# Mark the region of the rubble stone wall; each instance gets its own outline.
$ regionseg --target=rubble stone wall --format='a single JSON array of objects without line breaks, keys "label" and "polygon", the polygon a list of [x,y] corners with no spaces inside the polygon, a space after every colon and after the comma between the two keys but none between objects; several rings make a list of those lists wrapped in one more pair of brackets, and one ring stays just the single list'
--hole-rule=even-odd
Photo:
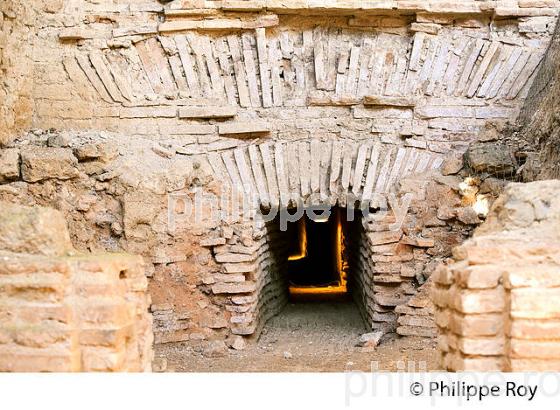
[{"label": "rubble stone wall", "polygon": [[36,207],[28,208],[1,202],[0,230],[3,240],[0,246],[0,371],[33,372],[149,371],[151,367],[153,337],[144,263],[140,257],[123,254],[100,254],[92,255],[78,254],[72,249],[62,213],[50,209]]},{"label": "rubble stone wall", "polygon": [[33,103],[33,85],[34,81],[33,44],[35,40],[35,9],[29,6],[28,2],[16,0],[17,1],[1,1],[0,6],[0,76],[1,80],[0,87],[0,146],[14,138],[17,133],[29,129],[32,123]]},{"label": "rubble stone wall", "polygon": [[436,307],[435,319],[439,329],[439,348],[444,369],[454,371],[556,371],[560,366],[560,351],[558,289],[558,279],[560,272],[558,226],[560,209],[557,197],[560,181],[552,180],[525,184],[510,184],[503,195],[495,203],[487,222],[479,227],[474,237],[453,251],[454,257],[452,264],[439,266],[433,277],[435,285],[432,291],[432,300]]},{"label": "rubble stone wall", "polygon": [[558,26],[542,66],[533,84],[518,121],[519,129],[515,136],[520,146],[529,153],[526,170],[524,174],[525,179],[529,181],[560,177],[560,150],[560,136],[558,130],[560,119],[557,113],[560,105],[560,82],[558,76],[560,68],[560,26]]}]

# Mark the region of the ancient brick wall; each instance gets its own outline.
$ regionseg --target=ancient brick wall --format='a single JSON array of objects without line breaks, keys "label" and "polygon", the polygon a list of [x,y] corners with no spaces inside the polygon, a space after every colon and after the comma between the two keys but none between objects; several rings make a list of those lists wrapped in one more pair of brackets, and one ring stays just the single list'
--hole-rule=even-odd
[{"label": "ancient brick wall", "polygon": [[[215,199],[226,199],[229,174],[249,179],[250,192],[257,192],[253,176],[271,171],[275,181],[288,184],[297,175],[297,191],[264,190],[256,199],[289,197],[296,192],[302,198],[317,198],[322,191],[332,203],[342,203],[348,193],[363,198],[364,190],[384,198],[395,195],[387,217],[380,221],[378,214],[364,221],[361,234],[349,238],[360,247],[352,264],[358,268],[349,276],[357,282],[354,291],[365,318],[372,327],[389,331],[396,328],[395,306],[406,303],[416,292],[416,288],[428,278],[436,261],[448,255],[451,247],[460,244],[480,220],[472,207],[476,199],[471,193],[464,197],[462,162],[453,157],[441,164],[441,173],[425,168],[442,160],[410,149],[383,151],[378,163],[371,158],[381,153],[366,144],[354,145],[338,160],[338,172],[290,172],[274,161],[269,164],[256,161],[249,169],[251,154],[260,145],[249,149],[246,167],[238,167],[243,161],[242,150],[222,152],[218,157],[232,158],[223,177],[216,181],[208,156],[163,155],[158,149],[148,150],[150,141],[130,139],[128,146],[118,136],[95,133],[30,134],[5,151],[0,198],[13,202],[54,206],[67,215],[72,242],[82,250],[126,251],[141,254],[149,264],[146,272],[153,302],[155,343],[178,342],[201,343],[225,338],[231,333],[248,335],[257,333],[268,317],[278,311],[286,300],[287,287],[283,273],[287,246],[277,223],[265,223],[255,220],[257,205],[249,203],[250,218],[245,220],[234,214],[223,216],[213,214],[211,201],[200,204],[201,215],[183,212],[185,199],[194,202],[197,193],[213,194]],[[313,143],[312,147],[328,154],[328,171],[333,169],[333,144]],[[308,151],[310,169],[319,169],[322,156]],[[271,157],[279,150],[274,144],[267,144]],[[407,177],[397,178],[400,168],[408,173]],[[304,196],[302,178],[309,184]],[[402,223],[393,231],[389,228],[398,221]],[[239,196],[247,196],[241,183]],[[422,173],[410,173],[417,165]]]},{"label": "ancient brick wall", "polygon": [[[393,193],[400,204],[408,193],[414,196],[402,225],[396,232],[380,229],[379,221],[365,221],[357,252],[356,295],[368,324],[389,331],[398,327],[396,306],[412,306],[417,289],[430,275],[437,260],[449,255],[450,248],[462,242],[480,221],[475,206],[479,183],[463,172],[460,156],[487,123],[515,120],[549,43],[559,7],[558,1],[386,1],[382,2],[240,1],[161,1],[52,1],[37,20],[33,57],[33,127],[55,131],[33,131],[0,152],[0,198],[13,202],[54,206],[66,214],[73,243],[82,250],[124,250],[147,258],[156,343],[222,341],[231,333],[251,335],[284,303],[286,289],[279,273],[283,245],[277,243],[276,227],[258,222],[255,211],[295,200],[313,201],[320,197],[344,207],[347,193],[362,198]],[[235,218],[213,218],[207,206],[198,220],[176,213],[181,195],[193,201],[198,191],[211,192],[221,199],[231,187],[250,200],[251,226]],[[431,335],[433,326],[408,326],[423,321],[402,317],[403,334]],[[169,214],[176,216],[177,227],[170,223]]]},{"label": "ancient brick wall", "polygon": [[435,319],[439,329],[439,345],[443,369],[457,371],[555,371],[560,368],[560,339],[559,327],[560,307],[558,303],[558,279],[560,272],[558,225],[560,207],[556,196],[560,185],[559,181],[544,181],[539,183],[511,184],[496,202],[486,223],[477,230],[474,237],[455,249],[453,264],[439,266],[433,277],[435,285],[432,291],[432,299],[436,307]]},{"label": "ancient brick wall", "polygon": [[32,372],[47,371],[67,372],[74,371],[149,371],[151,367],[153,338],[144,263],[140,257],[121,254],[103,254],[91,255],[79,254],[73,250],[63,217],[59,212],[45,208],[27,208],[2,202],[0,206],[0,230],[2,238],[0,245],[0,371]]},{"label": "ancient brick wall", "polygon": [[453,3],[436,1],[390,2],[354,2],[174,1],[170,3],[115,1],[79,2],[67,1],[53,14],[42,18],[35,49],[34,126],[41,128],[110,130],[164,140],[180,136],[179,149],[186,154],[241,145],[239,135],[291,140],[317,136],[357,139],[367,136],[438,152],[463,150],[487,121],[502,121],[515,119],[547,46],[558,11],[558,2],[504,1],[491,2],[470,0]]}]

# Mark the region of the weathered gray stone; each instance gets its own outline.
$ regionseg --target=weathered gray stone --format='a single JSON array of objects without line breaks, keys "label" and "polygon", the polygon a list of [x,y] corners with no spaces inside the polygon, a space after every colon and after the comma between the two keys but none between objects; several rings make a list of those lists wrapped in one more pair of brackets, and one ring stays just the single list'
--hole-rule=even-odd
[{"label": "weathered gray stone", "polygon": [[373,348],[377,347],[381,339],[384,335],[384,332],[379,330],[374,332],[363,334],[361,335],[358,341],[358,346],[363,347],[369,347],[369,348],[373,347]]},{"label": "weathered gray stone", "polygon": [[505,144],[499,143],[474,143],[469,148],[465,156],[466,163],[476,172],[487,173],[494,175],[513,174],[517,167],[510,150]]},{"label": "weathered gray stone", "polygon": [[71,139],[69,135],[67,134],[61,133],[57,133],[48,137],[47,143],[49,147],[60,147],[64,148],[69,147],[71,143]]}]

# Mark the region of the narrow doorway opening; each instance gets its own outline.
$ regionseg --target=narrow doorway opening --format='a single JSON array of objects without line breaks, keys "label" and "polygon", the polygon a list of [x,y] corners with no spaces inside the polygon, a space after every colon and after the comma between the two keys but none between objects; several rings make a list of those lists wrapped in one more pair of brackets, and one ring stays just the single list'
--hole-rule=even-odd
[{"label": "narrow doorway opening", "polygon": [[348,265],[345,238],[347,231],[346,215],[341,208],[334,208],[328,218],[320,219],[314,217],[314,221],[306,215],[296,222],[289,224],[287,234],[289,238],[289,252],[287,270],[290,297],[295,298],[316,295],[346,296],[348,291],[347,280]]}]

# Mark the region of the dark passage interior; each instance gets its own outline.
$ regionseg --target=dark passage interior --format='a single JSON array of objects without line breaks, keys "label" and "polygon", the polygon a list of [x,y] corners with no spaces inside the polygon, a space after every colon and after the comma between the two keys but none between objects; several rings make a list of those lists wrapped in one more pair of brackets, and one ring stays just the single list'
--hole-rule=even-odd
[{"label": "dark passage interior", "polygon": [[[360,323],[354,330],[358,333],[371,328],[371,323],[366,312],[368,293],[364,292],[364,268],[367,263],[364,259],[365,238],[361,212],[359,210],[348,213],[347,208],[335,207],[320,217],[308,210],[296,222],[287,222],[287,230],[282,230],[279,217],[269,224],[269,242],[274,262],[269,266],[270,279],[261,292],[264,296],[261,303],[264,313],[265,322],[279,313],[280,319],[271,323],[284,323],[281,318],[290,313],[298,319],[291,322],[295,329],[305,322],[312,328],[334,329],[339,326],[340,321],[333,318],[344,311],[345,320],[355,324],[357,317]],[[269,300],[276,305],[269,305],[265,300]],[[277,295],[272,298],[266,295]]]},{"label": "dark passage interior", "polygon": [[348,255],[346,240],[351,225],[344,209],[338,208],[332,208],[329,217],[310,217],[307,213],[297,222],[289,223],[286,238],[288,242],[289,253],[287,265],[287,275],[291,299],[311,298],[318,295],[332,295],[344,297],[348,294],[347,280],[348,268]]},{"label": "dark passage interior", "polygon": [[288,274],[289,282],[292,287],[320,287],[337,286],[340,279],[337,254],[339,250],[337,243],[337,217],[320,222],[313,221],[305,216],[297,222],[290,224],[288,228],[290,251],[288,261]]}]

